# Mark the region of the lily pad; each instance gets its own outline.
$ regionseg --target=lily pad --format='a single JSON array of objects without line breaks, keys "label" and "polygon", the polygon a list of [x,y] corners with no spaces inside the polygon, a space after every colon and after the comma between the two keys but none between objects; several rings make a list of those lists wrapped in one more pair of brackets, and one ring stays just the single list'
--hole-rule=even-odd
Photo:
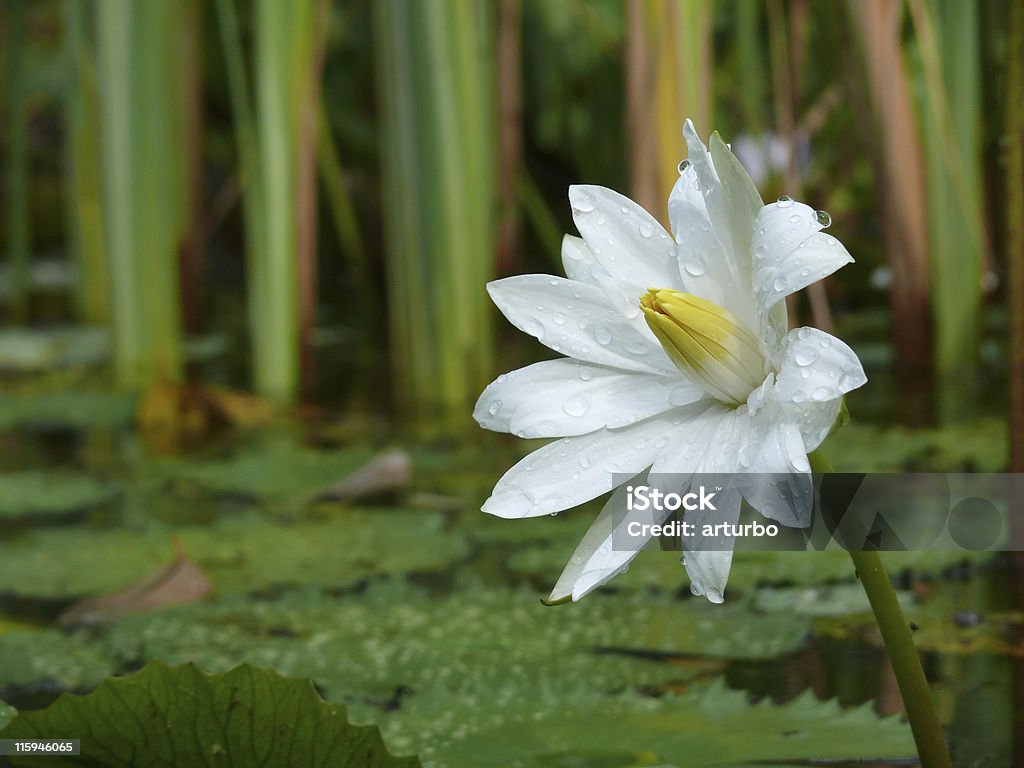
[{"label": "lily pad", "polygon": [[0,331],[0,370],[31,372],[74,366],[95,365],[106,359],[109,353],[109,334],[106,329],[87,327],[68,327],[64,328],[43,330],[11,329]]},{"label": "lily pad", "polygon": [[27,687],[45,683],[57,684],[63,688],[76,690],[91,688],[115,671],[114,660],[103,645],[91,641],[83,634],[78,633],[70,635],[50,630],[13,630],[0,637],[0,688]]},{"label": "lily pad", "polygon": [[55,472],[30,471],[30,472],[0,474],[0,519],[25,518],[44,516],[64,516],[111,502],[120,494],[119,487],[86,476]]},{"label": "lily pad", "polygon": [[[727,658],[769,658],[801,646],[810,626],[806,619],[780,615],[756,616],[737,604],[711,608],[696,600],[676,601],[663,596],[641,600],[629,596],[603,595],[571,606],[544,608],[535,594],[521,590],[468,588],[457,597],[433,598],[397,579],[374,582],[361,594],[338,599],[312,589],[282,593],[277,600],[257,600],[238,596],[121,620],[103,635],[46,630],[0,637],[0,687],[46,677],[73,687],[109,674],[111,663],[118,667],[157,657],[175,663],[193,660],[208,669],[225,669],[242,660],[313,679],[333,698],[349,702],[360,717],[369,718],[402,686],[414,691],[447,690],[452,696],[485,696],[496,691],[529,698],[539,690],[585,688],[593,692],[697,678],[718,669]],[[79,662],[93,658],[95,671],[86,676]],[[21,664],[36,638],[32,667]]]},{"label": "lily pad", "polygon": [[[434,747],[425,747],[421,754],[425,766],[549,768],[560,765],[643,765],[635,757],[644,756],[649,764],[670,762],[690,767],[818,761],[882,761],[886,758],[904,759],[916,754],[910,730],[897,716],[878,718],[868,705],[844,711],[834,702],[820,702],[809,692],[780,707],[766,702],[751,706],[744,694],[718,683],[680,696],[668,695],[658,699],[642,697],[630,692],[604,698],[566,697],[554,706],[547,700],[517,702],[505,709],[493,707],[460,708],[428,734],[438,738]],[[634,756],[634,762],[596,762],[602,756]]]},{"label": "lily pad", "polygon": [[111,629],[110,642],[120,658],[197,659],[211,669],[242,659],[314,679],[333,697],[353,702],[353,711],[367,716],[376,709],[367,699],[384,700],[400,685],[414,690],[447,689],[453,694],[485,697],[503,690],[530,697],[539,689],[585,686],[589,690],[615,690],[693,676],[693,669],[671,661],[695,655],[707,659],[770,657],[801,645],[810,623],[793,617],[752,615],[737,605],[713,612],[697,601],[674,601],[664,597],[640,601],[624,596],[610,596],[559,608],[542,608],[533,592],[469,588],[456,597],[429,599],[409,588],[387,583],[372,586],[357,599],[332,600],[315,591],[291,594],[277,601],[249,605],[234,599],[125,620]]},{"label": "lily pad", "polygon": [[[772,612],[788,612],[808,616],[840,616],[861,613],[870,613],[871,607],[865,592],[859,583],[821,585],[814,587],[774,588],[763,588],[754,595],[751,605],[757,610]],[[901,590],[896,596],[905,612],[913,605],[913,594]]]},{"label": "lily pad", "polygon": [[17,710],[13,707],[0,700],[0,731],[17,715]]},{"label": "lily pad", "polygon": [[12,541],[0,542],[0,593],[36,598],[77,597],[125,588],[152,570],[153,564],[168,560],[173,537],[179,538],[188,554],[205,570],[218,592],[253,592],[284,584],[349,585],[368,576],[443,570],[467,553],[464,539],[445,530],[444,514],[381,509],[372,511],[348,510],[331,520],[284,525],[257,518],[228,519],[216,525],[169,528],[154,526],[138,531],[123,529],[100,530],[84,526],[34,530]]},{"label": "lily pad", "polygon": [[947,425],[937,429],[912,429],[896,426],[880,426],[853,422],[837,432],[824,443],[821,449],[839,471],[856,472],[929,471],[939,472],[954,471],[1002,472],[1006,470],[1008,458],[1008,436],[1006,420],[988,419],[968,423]]},{"label": "lily pad", "polygon": [[282,499],[303,502],[317,492],[349,475],[373,456],[372,451],[364,449],[325,451],[312,450],[296,444],[292,439],[269,440],[244,450],[229,459],[212,462],[193,462],[170,459],[157,464],[153,467],[178,479],[191,480],[214,492],[264,499]]},{"label": "lily pad", "polygon": [[135,397],[131,394],[83,390],[59,390],[51,392],[31,393],[7,398],[0,410],[0,429],[8,429],[14,426],[61,426],[75,428],[105,427],[112,428],[130,426],[134,414]]},{"label": "lily pad", "polygon": [[[47,765],[123,768],[199,765],[213,761],[233,765],[288,765],[297,768],[358,765],[367,768],[413,768],[420,763],[415,757],[397,758],[390,755],[376,727],[350,725],[343,706],[322,701],[309,681],[282,677],[274,672],[244,664],[218,675],[207,675],[191,664],[173,668],[155,661],[131,677],[106,679],[92,694],[81,697],[66,694],[45,710],[19,713],[0,733],[5,738],[61,738],[73,733],[81,737],[81,756],[49,756]],[[14,764],[35,764],[14,758]]]}]

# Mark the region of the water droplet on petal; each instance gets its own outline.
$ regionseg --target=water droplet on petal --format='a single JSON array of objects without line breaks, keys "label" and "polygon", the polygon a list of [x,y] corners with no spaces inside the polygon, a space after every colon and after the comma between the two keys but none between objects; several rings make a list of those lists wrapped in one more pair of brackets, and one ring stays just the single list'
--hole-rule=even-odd
[{"label": "water droplet on petal", "polygon": [[523,330],[528,334],[534,336],[539,339],[543,338],[545,334],[545,330],[542,323],[532,318],[529,318],[523,322]]},{"label": "water droplet on petal", "polygon": [[724,598],[720,590],[713,588],[708,588],[704,596],[711,602],[716,604],[720,604],[724,602]]},{"label": "water droplet on petal", "polygon": [[552,319],[555,324],[560,326],[565,324],[567,320],[566,316],[562,312],[557,312],[553,315]]},{"label": "water droplet on petal", "polygon": [[780,277],[775,279],[772,286],[774,291],[780,292],[786,290],[788,287],[788,282],[785,277]]},{"label": "water droplet on petal", "polygon": [[779,197],[776,203],[777,207],[781,208],[785,208],[789,207],[793,205],[793,199],[788,196],[784,195]]},{"label": "water droplet on petal", "polygon": [[824,338],[819,341],[820,348],[827,349],[831,347],[831,339]]},{"label": "water droplet on petal", "polygon": [[654,227],[651,223],[646,221],[642,221],[638,227],[639,233],[644,239],[649,238],[653,235],[654,231]]},{"label": "water droplet on petal", "polygon": [[678,172],[681,176],[692,164],[691,161],[687,159],[682,159],[679,163],[677,167]]},{"label": "water droplet on petal", "polygon": [[823,386],[815,388],[812,394],[813,399],[820,402],[831,399],[833,396],[833,392],[831,388]]},{"label": "water droplet on petal", "polygon": [[588,368],[581,368],[579,372],[579,378],[584,381],[590,381],[593,377],[593,371]]},{"label": "water droplet on petal", "polygon": [[492,416],[496,416],[501,409],[502,405],[502,400],[496,400],[492,402],[488,408],[488,413]]},{"label": "water droplet on petal", "polygon": [[796,350],[794,354],[794,360],[797,365],[804,367],[812,365],[817,360],[817,353],[811,350],[801,347]]},{"label": "water droplet on petal", "polygon": [[706,266],[704,258],[699,255],[694,255],[685,265],[685,271],[690,275],[696,277],[703,275],[706,271]]},{"label": "water droplet on petal", "polygon": [[581,456],[579,459],[579,464],[582,468],[586,469],[591,466],[591,460],[586,456]]},{"label": "water droplet on petal", "polygon": [[795,214],[789,217],[789,219],[790,223],[795,224],[799,223],[801,221],[801,217]]},{"label": "water droplet on petal", "polygon": [[795,470],[799,472],[810,472],[810,465],[807,456],[802,454],[800,454],[791,458],[790,463]]},{"label": "water droplet on petal", "polygon": [[572,206],[574,211],[580,213],[588,213],[595,210],[595,205],[590,197],[588,193],[577,193],[575,196],[576,198]]},{"label": "water droplet on petal", "polygon": [[580,394],[576,394],[565,399],[562,405],[562,409],[570,416],[578,418],[583,416],[589,411],[591,404],[591,399],[588,395]]},{"label": "water droplet on petal", "polygon": [[611,332],[605,327],[602,326],[595,329],[595,338],[600,345],[606,346],[610,344],[613,338]]},{"label": "water droplet on petal", "polygon": [[668,436],[663,435],[656,440],[653,444],[654,448],[659,450],[665,448],[669,444],[670,440]]},{"label": "water droplet on petal", "polygon": [[843,391],[849,391],[863,385],[863,378],[859,375],[853,375],[845,373],[839,378],[838,386]]},{"label": "water droplet on petal", "polygon": [[831,224],[831,217],[829,213],[823,210],[816,210],[815,213],[815,218],[822,228],[828,228]]}]

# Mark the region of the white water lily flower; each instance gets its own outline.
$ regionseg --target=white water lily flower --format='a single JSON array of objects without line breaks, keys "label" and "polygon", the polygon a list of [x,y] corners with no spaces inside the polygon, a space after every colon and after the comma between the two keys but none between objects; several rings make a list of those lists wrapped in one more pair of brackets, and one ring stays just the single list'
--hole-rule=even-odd
[{"label": "white water lily flower", "polygon": [[[528,274],[489,283],[492,300],[513,325],[567,357],[540,362],[498,377],[480,396],[474,415],[482,427],[527,438],[559,438],[522,459],[500,479],[482,510],[504,518],[532,517],[569,509],[618,487],[578,547],[551,594],[550,600],[578,599],[626,568],[636,552],[615,549],[611,536],[626,525],[624,477],[642,483],[649,474],[744,473],[810,475],[808,455],[825,439],[840,411],[843,395],[866,382],[861,364],[847,344],[813,327],[788,331],[785,298],[853,260],[841,242],[823,232],[828,216],[787,197],[765,206],[746,172],[716,133],[706,148],[688,120],[683,131],[689,154],[667,204],[674,239],[643,209],[617,192],[597,186],[572,186],[568,193],[581,238],[565,236],[562,253],[567,278]],[[721,603],[732,557],[731,544],[720,551],[690,551],[684,560],[694,592]],[[809,506],[774,506],[757,484],[742,492],[753,507],[787,525],[808,525]],[[737,522],[741,494],[732,493],[718,507],[716,522]]]}]

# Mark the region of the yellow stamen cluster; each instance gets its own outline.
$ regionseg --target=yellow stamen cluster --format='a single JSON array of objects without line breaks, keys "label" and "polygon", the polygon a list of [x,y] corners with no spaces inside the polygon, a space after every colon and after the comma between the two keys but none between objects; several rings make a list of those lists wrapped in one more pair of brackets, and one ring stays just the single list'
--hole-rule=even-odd
[{"label": "yellow stamen cluster", "polygon": [[640,305],[649,326],[677,367],[705,388],[708,393],[729,404],[743,404],[752,391],[762,383],[766,375],[765,362],[756,339],[731,312],[713,303],[693,295],[669,289],[651,289],[640,300]]}]

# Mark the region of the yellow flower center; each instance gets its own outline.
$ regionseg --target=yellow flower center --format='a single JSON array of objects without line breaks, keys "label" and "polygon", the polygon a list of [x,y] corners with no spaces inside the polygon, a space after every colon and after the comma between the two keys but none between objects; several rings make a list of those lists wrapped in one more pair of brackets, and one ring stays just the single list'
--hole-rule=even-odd
[{"label": "yellow flower center", "polygon": [[649,326],[675,365],[713,396],[725,403],[736,405],[745,402],[750,393],[762,383],[767,373],[764,360],[756,339],[731,312],[713,303],[693,295],[669,289],[651,289],[640,300],[640,305]]}]

